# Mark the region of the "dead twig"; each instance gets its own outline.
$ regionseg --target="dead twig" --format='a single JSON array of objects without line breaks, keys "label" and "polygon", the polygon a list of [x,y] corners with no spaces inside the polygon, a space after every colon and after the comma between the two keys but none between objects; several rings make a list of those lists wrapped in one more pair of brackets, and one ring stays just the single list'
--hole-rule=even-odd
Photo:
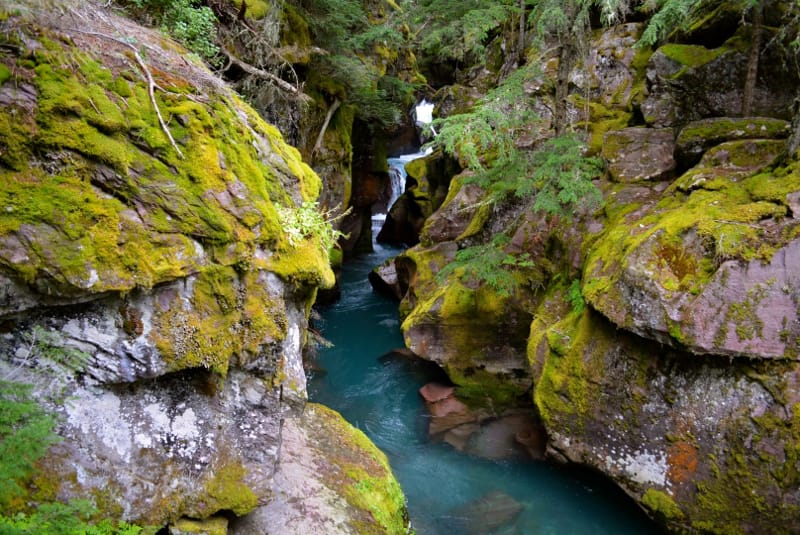
[{"label": "dead twig", "polygon": [[341,101],[337,98],[333,104],[328,110],[325,119],[315,143],[315,144],[312,150],[312,154],[316,154],[321,148],[324,135],[334,114],[337,110],[341,104]]},{"label": "dead twig", "polygon": [[220,49],[228,58],[231,63],[237,66],[249,74],[265,79],[273,83],[283,90],[298,96],[304,96],[299,89],[277,76],[267,71],[261,69],[241,60],[225,47],[220,47]]},{"label": "dead twig", "polygon": [[104,33],[81,30],[73,27],[70,31],[111,40],[128,48],[131,50],[139,66],[142,70],[146,81],[148,85],[148,93],[152,104],[155,111],[161,128],[169,140],[171,144],[181,159],[186,158],[175,141],[164,120],[159,107],[155,98],[155,89],[156,85],[149,69],[136,48],[130,43],[126,41]]}]

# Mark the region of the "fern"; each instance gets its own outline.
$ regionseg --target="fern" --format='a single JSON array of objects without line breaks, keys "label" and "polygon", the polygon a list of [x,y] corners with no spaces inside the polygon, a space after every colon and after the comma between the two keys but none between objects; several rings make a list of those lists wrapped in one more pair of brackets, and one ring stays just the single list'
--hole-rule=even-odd
[{"label": "fern", "polygon": [[469,284],[486,284],[500,296],[508,297],[517,289],[519,284],[512,271],[518,269],[531,268],[535,266],[528,253],[514,255],[506,252],[503,247],[508,244],[509,238],[503,234],[498,234],[490,243],[472,246],[459,250],[456,254],[454,260],[443,267],[437,274],[437,282],[442,283],[451,276],[455,275],[463,282]]},{"label": "fern", "polygon": [[516,2],[509,0],[421,0],[414,11],[414,24],[420,28],[424,27],[420,46],[426,57],[436,58],[441,61],[455,61],[460,62],[483,53],[485,45],[492,33],[519,11]]},{"label": "fern", "polygon": [[574,279],[570,285],[567,292],[567,299],[571,305],[572,311],[578,314],[584,311],[585,305],[585,301],[582,294],[580,280]]},{"label": "fern", "polygon": [[31,386],[0,379],[0,511],[9,506],[14,500],[25,495],[24,485],[34,472],[35,462],[43,456],[51,444],[57,442],[58,438],[52,433],[56,421],[42,410],[31,396]]},{"label": "fern", "polygon": [[514,142],[519,133],[530,127],[538,121],[538,117],[532,110],[529,99],[525,92],[525,83],[533,78],[539,72],[537,67],[530,65],[517,70],[497,87],[480,100],[470,112],[434,120],[434,126],[439,132],[433,143],[448,153],[458,158],[470,169],[481,175],[487,173],[491,168],[503,166],[516,156],[517,152]]},{"label": "fern", "polygon": [[535,194],[534,209],[544,211],[550,214],[559,215],[568,217],[579,209],[592,209],[598,206],[602,198],[600,191],[592,182],[603,170],[602,160],[595,157],[587,157],[583,155],[584,145],[575,135],[566,135],[549,140],[531,155],[530,164],[532,171],[532,180],[521,182],[514,191],[519,198]]},{"label": "fern", "polygon": [[297,247],[303,240],[318,237],[323,250],[329,251],[335,246],[338,239],[344,236],[342,232],[334,228],[332,223],[349,213],[347,211],[336,217],[331,216],[336,209],[321,212],[317,203],[312,201],[305,201],[298,207],[286,207],[278,206],[277,209],[279,218],[290,246]]},{"label": "fern", "polygon": [[673,31],[678,28],[686,21],[693,10],[701,5],[704,0],[658,0],[644,4],[643,10],[652,11],[656,11],[650,19],[637,45],[638,46],[652,46],[662,40]]},{"label": "fern", "polygon": [[136,18],[152,25],[159,26],[167,33],[204,59],[213,62],[220,50],[215,43],[217,32],[217,19],[213,12],[210,8],[195,0],[119,0],[122,5],[128,7]]}]

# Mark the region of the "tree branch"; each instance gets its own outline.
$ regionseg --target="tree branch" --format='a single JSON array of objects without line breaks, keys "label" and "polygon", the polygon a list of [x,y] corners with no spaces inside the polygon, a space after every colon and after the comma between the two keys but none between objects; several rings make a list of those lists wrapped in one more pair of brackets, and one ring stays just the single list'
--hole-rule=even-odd
[{"label": "tree branch", "polygon": [[154,89],[156,85],[149,69],[136,48],[130,43],[107,34],[82,30],[75,28],[69,30],[84,34],[99,37],[113,41],[122,45],[130,49],[143,72],[148,86],[148,92],[150,99],[155,111],[161,128],[167,137],[180,158],[184,160],[185,156],[177,145],[171,133],[167,127],[155,98],[155,93]]},{"label": "tree branch", "polygon": [[301,90],[277,76],[267,71],[263,70],[243,61],[234,55],[233,53],[223,46],[220,46],[220,50],[226,55],[231,63],[237,66],[249,74],[265,79],[273,83],[285,91],[289,92],[298,96],[302,96]]},{"label": "tree branch", "polygon": [[334,114],[337,110],[341,104],[341,101],[337,98],[333,104],[328,110],[324,122],[317,138],[314,146],[312,150],[312,155],[318,152],[321,148],[324,135]]}]

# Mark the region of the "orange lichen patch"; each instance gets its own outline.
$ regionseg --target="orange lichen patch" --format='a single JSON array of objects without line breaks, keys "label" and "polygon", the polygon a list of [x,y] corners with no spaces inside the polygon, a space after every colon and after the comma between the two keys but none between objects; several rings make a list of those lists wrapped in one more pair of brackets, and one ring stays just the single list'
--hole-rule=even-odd
[{"label": "orange lichen patch", "polygon": [[698,467],[698,450],[695,445],[685,441],[677,441],[672,444],[668,451],[668,472],[667,474],[670,481],[675,484],[685,483],[693,480]]}]

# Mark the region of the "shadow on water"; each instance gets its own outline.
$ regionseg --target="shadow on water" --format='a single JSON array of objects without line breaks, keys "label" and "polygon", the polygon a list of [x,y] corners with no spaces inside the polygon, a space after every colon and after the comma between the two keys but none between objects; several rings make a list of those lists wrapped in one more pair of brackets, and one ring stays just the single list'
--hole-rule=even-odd
[{"label": "shadow on water", "polygon": [[345,264],[341,280],[342,300],[319,310],[321,317],[314,325],[334,346],[319,349],[310,366],[309,393],[311,400],[335,408],[351,423],[365,432],[387,455],[394,471],[406,494],[412,523],[418,535],[544,535],[603,535],[653,534],[659,531],[621,491],[595,474],[533,461],[493,461],[460,453],[448,444],[428,439],[427,414],[418,389],[428,381],[445,379],[438,367],[410,356],[404,351],[396,302],[372,291],[367,279],[370,270],[401,251],[382,247],[374,253],[357,257]]}]

